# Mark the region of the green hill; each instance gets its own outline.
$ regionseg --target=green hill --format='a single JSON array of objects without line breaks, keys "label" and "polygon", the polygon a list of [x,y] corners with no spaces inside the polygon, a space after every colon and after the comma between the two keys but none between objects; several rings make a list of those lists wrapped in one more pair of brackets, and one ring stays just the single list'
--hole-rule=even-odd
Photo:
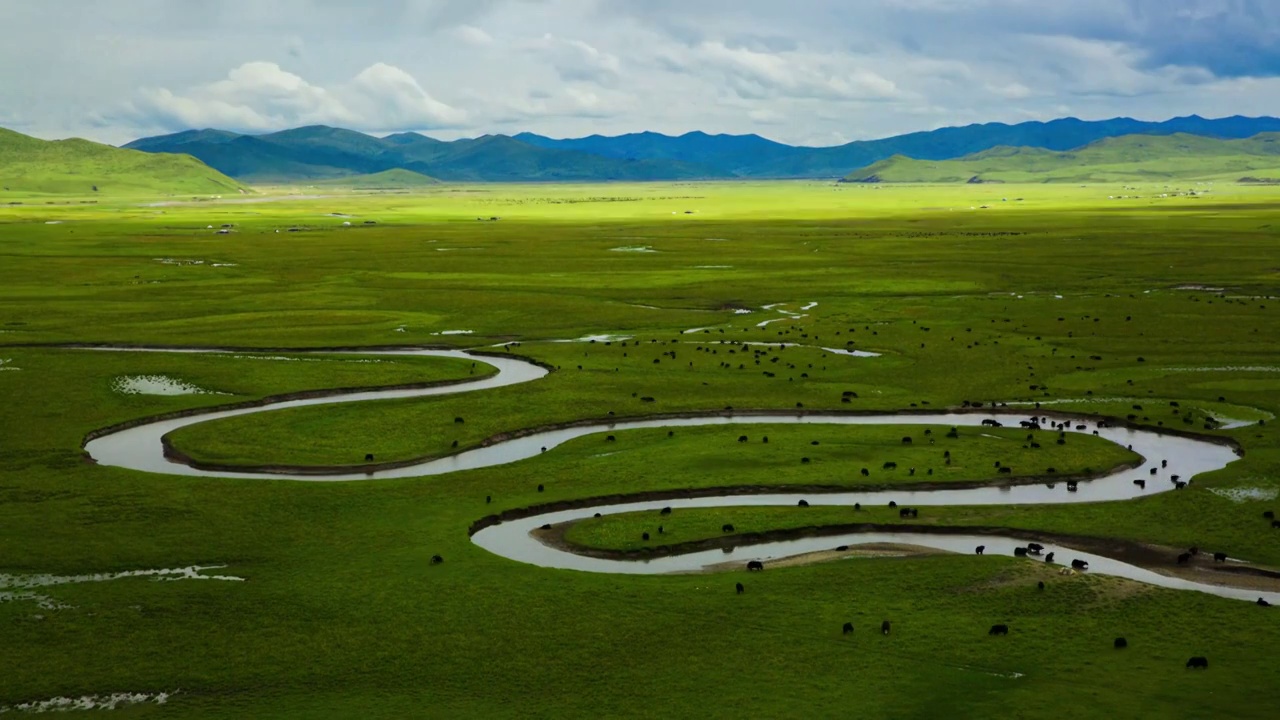
[{"label": "green hill", "polygon": [[1182,134],[1163,136],[1134,135],[1104,139],[1074,150],[1059,152],[1035,148],[998,147],[954,160],[920,160],[897,155],[865,167],[844,178],[841,182],[910,182],[933,183],[984,182],[1139,182],[1274,175],[1280,166],[1280,133],[1264,133],[1248,139],[1225,140]]},{"label": "green hill", "polygon": [[190,195],[237,194],[248,189],[189,155],[157,154],[117,148],[80,139],[45,141],[0,128],[0,198],[47,194],[101,195]]},{"label": "green hill", "polygon": [[415,172],[402,169],[394,169],[376,173],[318,181],[312,184],[320,186],[337,187],[358,190],[404,190],[428,187],[440,184],[440,180]]}]

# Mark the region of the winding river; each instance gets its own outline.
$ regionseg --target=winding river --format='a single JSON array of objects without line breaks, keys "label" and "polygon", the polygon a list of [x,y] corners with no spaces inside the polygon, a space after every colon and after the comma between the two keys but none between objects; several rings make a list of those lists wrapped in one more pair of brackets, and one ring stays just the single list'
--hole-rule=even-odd
[{"label": "winding river", "polygon": [[[828,550],[837,544],[900,543],[966,553],[984,543],[992,554],[1008,554],[1024,542],[1011,538],[928,535],[919,533],[871,533],[809,538],[636,561],[585,557],[546,545],[530,534],[536,528],[602,515],[671,508],[739,506],[795,506],[802,498],[815,506],[877,505],[892,501],[911,506],[1037,504],[1056,504],[1126,500],[1176,489],[1170,477],[1175,474],[1186,480],[1224,467],[1237,458],[1232,448],[1205,440],[1144,430],[1099,425],[1096,420],[1057,413],[1050,415],[1039,416],[1069,422],[1067,433],[1092,434],[1131,448],[1145,459],[1140,466],[1080,484],[1071,492],[1064,483],[964,489],[861,491],[814,494],[783,492],[620,503],[553,512],[495,524],[476,532],[471,539],[479,546],[510,559],[546,567],[605,573],[654,574],[708,570],[729,561],[766,560]],[[387,399],[438,396],[503,387],[539,380],[549,371],[522,358],[444,350],[394,349],[341,353],[374,357],[403,356],[463,358],[490,364],[499,372],[471,382],[423,388],[335,394],[232,409],[215,409],[184,417],[160,420],[99,435],[85,444],[85,451],[101,465],[162,474],[241,479],[253,478],[317,482],[422,477],[503,465],[530,458],[570,440],[595,433],[650,428],[761,424],[982,426],[984,420],[997,419],[1012,425],[1031,416],[1026,412],[851,415],[845,414],[746,413],[610,422],[548,430],[408,466],[360,473],[242,472],[199,469],[166,458],[161,438],[177,429],[198,423],[286,408]],[[1115,575],[1163,587],[1196,590],[1231,598],[1280,602],[1280,595],[1186,580],[1100,556],[1046,544],[1046,552],[1057,551],[1061,559],[1086,559],[1092,572]],[[196,349],[95,348],[135,352],[218,352]],[[1145,489],[1133,481],[1146,480]]]}]

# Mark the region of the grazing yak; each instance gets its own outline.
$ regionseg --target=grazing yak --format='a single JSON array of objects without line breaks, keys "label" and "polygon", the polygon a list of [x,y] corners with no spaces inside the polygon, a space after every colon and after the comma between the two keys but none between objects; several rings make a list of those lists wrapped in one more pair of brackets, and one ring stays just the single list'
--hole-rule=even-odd
[{"label": "grazing yak", "polygon": [[1186,664],[1186,669],[1208,669],[1209,666],[1207,658],[1200,656],[1189,658]]},{"label": "grazing yak", "polygon": [[764,567],[763,562],[756,560],[747,562],[747,571],[763,571]]},{"label": "grazing yak", "polygon": [[1007,635],[1009,631],[1008,625],[1003,624],[992,625],[988,633],[990,636]]},{"label": "grazing yak", "polygon": [[1088,570],[1088,563],[1089,562],[1077,559],[1073,559],[1071,564],[1073,569],[1080,570]]},{"label": "grazing yak", "polygon": [[854,629],[852,622],[845,622],[842,628],[842,634],[846,635],[853,633]]},{"label": "grazing yak", "polygon": [[365,457],[365,462],[370,462],[374,461],[374,455],[371,453],[367,453]]},{"label": "grazing yak", "polygon": [[726,524],[722,526],[722,533],[731,533],[735,532],[735,527],[731,524]]},{"label": "grazing yak", "polygon": [[883,635],[889,635],[891,630],[891,625],[890,621],[886,620],[882,622],[881,631]]},{"label": "grazing yak", "polygon": [[1046,586],[1044,582],[1039,580],[1038,585],[1038,589],[1042,591],[1045,590]]},{"label": "grazing yak", "polygon": [[1133,484],[1141,489],[1145,489],[1146,485],[1145,480],[1138,479],[1133,481]]},{"label": "grazing yak", "polygon": [[1256,604],[1261,607],[1270,607],[1271,604],[1265,599],[1260,597],[1257,601]]},{"label": "grazing yak", "polygon": [[739,581],[736,585],[736,592],[739,596],[745,592],[745,586]]},{"label": "grazing yak", "polygon": [[1128,647],[1127,641],[1124,637],[1119,637],[1114,640],[1114,649],[1124,649]]},{"label": "grazing yak", "polygon": [[660,515],[671,515],[672,511],[672,508],[668,506],[661,509],[660,511]]},{"label": "grazing yak", "polygon": [[1215,562],[1226,562],[1228,558],[1227,554],[1222,552],[1216,552],[1213,556]]},{"label": "grazing yak", "polygon": [[975,548],[975,554],[979,555],[983,555],[985,551],[985,545],[980,545]]},{"label": "grazing yak", "polygon": [[1024,547],[1016,547],[1014,550],[1014,555],[1017,557],[1027,557],[1028,553],[1028,549]]},{"label": "grazing yak", "polygon": [[1055,554],[1054,552],[1049,552],[1045,557],[1045,563],[1053,563]]},{"label": "grazing yak", "polygon": [[1192,557],[1191,553],[1181,553],[1177,558],[1177,564],[1181,565],[1185,565],[1189,563]]},{"label": "grazing yak", "polygon": [[642,534],[642,540],[646,542],[650,540],[650,533],[646,532],[645,532],[643,533]]},{"label": "grazing yak", "polygon": [[438,555],[433,555],[430,561],[431,565],[436,565],[440,564],[444,562],[443,556],[436,554]]},{"label": "grazing yak", "polygon": [[808,507],[810,506],[807,500],[801,499],[798,503],[799,508],[800,507]]}]

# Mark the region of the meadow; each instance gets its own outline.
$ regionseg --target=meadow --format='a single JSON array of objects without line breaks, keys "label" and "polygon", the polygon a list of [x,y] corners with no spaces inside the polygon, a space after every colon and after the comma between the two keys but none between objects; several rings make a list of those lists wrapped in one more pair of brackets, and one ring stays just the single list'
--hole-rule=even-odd
[{"label": "meadow", "polygon": [[[87,433],[128,420],[300,391],[468,380],[487,371],[460,360],[398,357],[375,363],[342,350],[389,346],[478,348],[530,358],[554,369],[544,380],[480,393],[283,410],[188,427],[169,439],[187,455],[223,465],[341,465],[442,456],[521,429],[585,420],[735,410],[941,410],[975,402],[1049,407],[1234,439],[1243,457],[1179,491],[1116,504],[931,508],[916,523],[1011,528],[1220,550],[1264,568],[1280,568],[1280,533],[1261,518],[1280,494],[1280,356],[1280,191],[1266,186],[1190,183],[1167,199],[1113,185],[890,186],[749,182],[592,185],[439,185],[408,192],[340,192],[328,187],[265,188],[250,202],[173,202],[145,195],[0,206],[0,621],[0,709],[49,698],[169,693],[163,706],[144,701],[117,714],[193,717],[815,716],[922,717],[1271,717],[1279,700],[1280,615],[1248,603],[1099,576],[1059,577],[1043,564],[996,556],[873,557],[743,573],[624,577],[542,569],[495,556],[471,544],[467,528],[489,513],[607,494],[703,487],[896,484],[998,480],[997,459],[1021,472],[1103,470],[1132,460],[1123,449],[1089,437],[1025,450],[1026,432],[1007,428],[928,443],[922,429],[755,426],[619,433],[615,443],[591,435],[520,463],[421,479],[328,483],[169,477],[94,465],[80,451]],[[745,533],[853,522],[846,508],[725,508],[677,512],[666,528],[678,542],[717,536],[725,522]],[[634,550],[653,518],[618,514],[564,528],[567,541],[598,550]],[[11,576],[66,576],[191,566],[245,581],[124,579],[24,589]],[[208,392],[168,397],[118,392],[121,377],[172,377]],[[90,351],[65,344],[236,348],[218,355]],[[873,508],[860,521],[899,522],[887,508]],[[1210,657],[1207,673],[1183,669],[1192,654]],[[1010,624],[1009,637],[987,637],[992,623]]]}]

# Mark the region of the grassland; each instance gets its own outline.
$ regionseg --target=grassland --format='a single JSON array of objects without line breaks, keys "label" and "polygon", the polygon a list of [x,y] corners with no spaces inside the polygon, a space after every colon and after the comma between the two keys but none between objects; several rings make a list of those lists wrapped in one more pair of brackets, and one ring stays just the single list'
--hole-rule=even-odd
[{"label": "grassland", "polygon": [[121,149],[80,139],[45,141],[0,128],[0,205],[53,195],[100,198],[145,195],[185,196],[198,195],[238,195],[248,191],[247,187],[186,155],[163,154],[159,155]]},{"label": "grassland", "polygon": [[[151,207],[140,201],[0,207],[0,574],[71,574],[216,564],[247,582],[157,582],[143,578],[42,588],[67,609],[1,601],[0,706],[64,695],[177,691],[165,707],[130,711],[192,717],[792,716],[951,717],[1270,717],[1277,701],[1276,618],[1251,604],[1098,577],[1063,579],[1010,557],[875,558],[746,574],[620,577],[538,569],[491,555],[470,543],[466,528],[488,513],[609,492],[700,484],[822,482],[891,453],[907,462],[899,437],[923,431],[768,427],[769,451],[753,440],[764,428],[622,433],[607,451],[590,436],[514,465],[417,480],[315,484],[154,476],[84,463],[78,447],[87,432],[132,418],[297,390],[471,377],[469,364],[397,358],[394,363],[302,362],[52,349],[59,342],[147,344],[285,348],[500,344],[559,369],[541,381],[486,393],[274,413],[195,427],[175,438],[186,450],[230,461],[344,462],[359,451],[392,458],[442,454],[504,431],[575,419],[734,408],[877,410],[956,407],[966,401],[1044,402],[1235,438],[1245,457],[1182,491],[1131,502],[1064,507],[935,508],[920,523],[1002,526],[1222,549],[1264,565],[1280,566],[1277,536],[1260,518],[1280,490],[1280,361],[1278,357],[1280,200],[1274,187],[1214,187],[1198,197],[1161,197],[1111,186],[836,187],[815,183],[435,187],[418,193]],[[671,517],[669,531],[693,540],[730,521],[743,531],[848,521],[849,510],[816,508],[690,510]],[[115,377],[161,373],[230,395],[125,396],[110,388]],[[602,547],[621,547],[648,518],[619,516],[577,525],[574,540]],[[992,438],[963,437],[966,478],[990,478],[990,458],[1024,453]],[[1042,450],[1069,467],[1124,461],[1122,452],[1083,440]],[[554,343],[599,332],[631,336],[626,342]],[[1204,431],[1205,416],[1267,423]],[[1211,658],[1207,674],[1182,669],[1191,654]],[[882,356],[849,358],[819,348],[859,348]],[[1011,624],[1009,638],[986,637],[994,622]],[[798,342],[784,351],[736,342]],[[872,632],[884,618],[895,621],[891,637]],[[1128,637],[1129,652],[1111,650],[1116,635]]]},{"label": "grassland", "polygon": [[[1280,134],[1264,133],[1253,138],[1238,140],[1225,140],[1181,134],[1160,137],[1135,135],[1104,139],[1075,150],[1061,152],[1031,147],[998,147],[953,160],[923,160],[897,155],[854,172],[845,178],[846,182],[964,183],[973,181],[1007,183],[1057,182],[1062,183],[1142,183],[1188,181],[1214,177],[1229,181],[1245,178],[1275,178],[1280,164]],[[1157,194],[1167,192],[1168,188],[1161,188]]]}]

